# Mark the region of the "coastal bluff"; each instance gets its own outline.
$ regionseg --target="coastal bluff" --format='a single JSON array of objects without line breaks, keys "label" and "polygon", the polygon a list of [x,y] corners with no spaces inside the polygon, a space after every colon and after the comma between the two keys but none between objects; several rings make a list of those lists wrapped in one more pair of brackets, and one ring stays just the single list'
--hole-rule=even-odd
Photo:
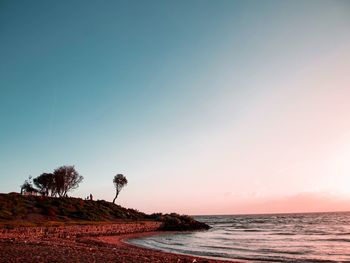
[{"label": "coastal bluff", "polygon": [[[176,214],[177,213],[165,214],[159,213],[147,214],[134,209],[123,207],[104,200],[84,200],[80,198],[64,197],[57,198],[44,196],[22,195],[16,193],[0,194],[0,233],[8,235],[16,231],[29,232],[34,235],[58,235],[62,236],[75,235],[78,225],[83,233],[97,234],[102,233],[114,234],[127,233],[127,225],[131,222],[137,226],[135,231],[145,232],[146,228],[152,228],[149,230],[178,231],[205,230],[210,228],[209,226],[196,220],[189,216]],[[32,230],[27,229],[29,226]]]}]

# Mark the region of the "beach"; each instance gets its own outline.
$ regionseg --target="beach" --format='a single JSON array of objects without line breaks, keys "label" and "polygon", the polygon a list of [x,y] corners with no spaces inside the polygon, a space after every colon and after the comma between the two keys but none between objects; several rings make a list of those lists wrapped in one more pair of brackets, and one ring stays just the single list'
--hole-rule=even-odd
[{"label": "beach", "polygon": [[0,262],[208,262],[212,263],[228,261],[215,260],[170,253],[147,249],[126,243],[126,239],[150,235],[160,234],[159,227],[159,222],[129,222],[119,222],[115,224],[72,226],[46,227],[27,227],[8,229],[4,228],[0,229]]}]

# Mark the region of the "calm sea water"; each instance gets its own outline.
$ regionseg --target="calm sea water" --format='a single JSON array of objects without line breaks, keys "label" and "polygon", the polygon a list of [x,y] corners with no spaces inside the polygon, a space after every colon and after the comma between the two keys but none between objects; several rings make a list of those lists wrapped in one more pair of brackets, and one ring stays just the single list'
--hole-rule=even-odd
[{"label": "calm sea water", "polygon": [[211,230],[198,232],[175,234],[168,234],[130,240],[133,244],[165,251],[177,253],[231,260],[235,259],[243,261],[258,262],[350,262],[350,212],[340,213],[285,214],[261,215],[201,216],[195,218],[212,226]]}]

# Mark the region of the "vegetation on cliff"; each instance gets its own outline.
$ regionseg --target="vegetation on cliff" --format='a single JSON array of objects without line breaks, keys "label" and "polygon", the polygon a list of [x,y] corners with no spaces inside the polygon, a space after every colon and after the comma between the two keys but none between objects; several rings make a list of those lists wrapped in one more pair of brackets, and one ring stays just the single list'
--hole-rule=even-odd
[{"label": "vegetation on cliff", "polygon": [[200,230],[207,230],[211,227],[206,224],[198,221],[189,216],[185,215],[180,215],[175,213],[167,214],[162,214],[158,213],[160,214],[153,214],[149,217],[156,219],[158,221],[162,221],[163,223],[161,227],[161,230],[166,231],[181,231]]},{"label": "vegetation on cliff", "polygon": [[190,230],[209,229],[207,225],[199,222],[188,216],[184,216],[173,213],[164,215],[159,213],[150,215],[138,211],[134,209],[130,209],[102,200],[93,201],[91,200],[84,200],[80,198],[64,197],[59,198],[44,196],[23,195],[16,193],[0,194],[0,224],[11,225],[36,225],[47,224],[47,222],[65,223],[90,223],[107,222],[124,220],[151,220],[163,222],[161,230],[175,230],[179,231],[186,230]]},{"label": "vegetation on cliff", "polygon": [[0,194],[0,221],[9,220],[26,221],[41,221],[45,220],[60,221],[80,220],[91,221],[111,221],[121,219],[126,219],[139,220],[146,219],[147,215],[134,209],[128,209],[103,200],[96,201],[84,200],[79,198],[63,197],[58,198],[43,196],[25,196],[15,193],[10,194]]}]

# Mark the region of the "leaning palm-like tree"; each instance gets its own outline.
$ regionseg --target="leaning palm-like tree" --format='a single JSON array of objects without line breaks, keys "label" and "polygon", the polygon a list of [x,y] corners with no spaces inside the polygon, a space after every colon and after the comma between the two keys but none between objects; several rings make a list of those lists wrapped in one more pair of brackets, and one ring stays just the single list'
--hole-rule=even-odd
[{"label": "leaning palm-like tree", "polygon": [[123,174],[118,174],[114,176],[113,181],[116,190],[116,194],[114,199],[113,200],[113,204],[114,204],[120,192],[125,185],[127,185],[128,182],[126,178]]}]

